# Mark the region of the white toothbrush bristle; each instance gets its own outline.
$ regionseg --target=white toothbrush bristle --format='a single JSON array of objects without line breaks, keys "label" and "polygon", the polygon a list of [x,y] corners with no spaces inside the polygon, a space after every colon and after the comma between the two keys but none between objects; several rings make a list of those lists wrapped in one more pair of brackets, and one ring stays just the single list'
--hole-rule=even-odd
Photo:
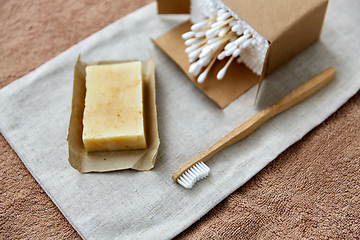
[{"label": "white toothbrush bristle", "polygon": [[177,181],[179,184],[186,188],[192,188],[196,182],[208,176],[210,172],[210,168],[204,163],[202,162],[198,162],[198,163],[194,165],[181,175]]}]

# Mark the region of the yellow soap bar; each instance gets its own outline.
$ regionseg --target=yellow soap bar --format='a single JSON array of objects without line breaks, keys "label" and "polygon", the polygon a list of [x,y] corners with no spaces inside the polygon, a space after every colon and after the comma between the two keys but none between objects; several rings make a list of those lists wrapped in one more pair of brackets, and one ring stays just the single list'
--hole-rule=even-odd
[{"label": "yellow soap bar", "polygon": [[143,89],[142,70],[142,63],[139,61],[135,62],[103,65],[86,66],[86,90],[85,105],[83,121],[83,133],[82,137],[85,148],[87,152],[96,151],[131,150],[146,148],[146,142],[144,124]]}]

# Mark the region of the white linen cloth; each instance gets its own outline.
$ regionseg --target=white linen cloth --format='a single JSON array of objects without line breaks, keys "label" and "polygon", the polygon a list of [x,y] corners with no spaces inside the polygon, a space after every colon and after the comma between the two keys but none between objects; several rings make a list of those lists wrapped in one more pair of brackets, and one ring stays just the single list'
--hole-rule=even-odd
[{"label": "white linen cloth", "polygon": [[[155,38],[185,20],[189,16],[158,16],[155,3],[148,5],[110,25],[67,50],[30,73],[0,90],[0,130],[34,177],[73,226],[84,239],[170,239],[188,227],[235,190],[241,186],[283,151],[328,117],[360,89],[360,49],[359,45],[360,1],[330,1],[323,30],[321,40],[306,50],[266,79],[261,89],[257,105],[253,105],[257,86],[253,88],[222,110],[199,90],[169,58],[152,44],[149,37]],[[136,59],[145,60],[149,58],[149,49],[156,62],[157,103],[159,131],[161,142],[155,169],[145,172],[128,170],[105,173],[80,174],[69,165],[66,141],[72,92],[73,66],[80,52],[84,61]],[[208,147],[235,127],[274,102],[311,77],[329,66],[334,66],[338,71],[336,78],[327,86],[311,98],[268,121],[246,139],[222,151],[207,162],[212,174],[189,190],[173,182],[171,178],[172,173],[189,159]]]}]

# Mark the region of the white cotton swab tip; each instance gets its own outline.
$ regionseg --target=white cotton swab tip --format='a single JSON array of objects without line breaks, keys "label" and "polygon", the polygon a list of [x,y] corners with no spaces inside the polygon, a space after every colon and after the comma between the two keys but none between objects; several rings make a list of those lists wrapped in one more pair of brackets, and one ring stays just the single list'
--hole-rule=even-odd
[{"label": "white cotton swab tip", "polygon": [[227,70],[234,58],[232,55],[224,67],[219,71],[217,75],[217,79],[220,80],[224,78],[222,77],[224,77]]},{"label": "white cotton swab tip", "polygon": [[199,58],[203,58],[210,54],[212,50],[210,47],[211,46],[206,46],[208,47],[204,47],[199,55]]},{"label": "white cotton swab tip", "polygon": [[189,73],[194,74],[195,73],[197,68],[198,68],[199,64],[198,62],[195,62],[191,64],[189,68]]},{"label": "white cotton swab tip", "polygon": [[219,80],[223,79],[224,75],[225,77],[226,69],[225,70],[224,68],[220,70],[217,75],[217,79]]},{"label": "white cotton swab tip", "polygon": [[208,55],[203,58],[199,59],[199,61],[198,61],[200,66],[205,67],[210,63],[211,59],[212,56],[210,54]]},{"label": "white cotton swab tip", "polygon": [[238,38],[234,43],[234,44],[238,46],[242,44],[248,39],[249,39],[251,35],[250,34],[246,34],[246,36],[244,33],[244,35]]},{"label": "white cotton swab tip", "polygon": [[236,20],[232,20],[234,21],[229,22],[229,26],[231,26],[231,27],[237,24],[238,24]]},{"label": "white cotton swab tip", "polygon": [[235,44],[234,46],[225,51],[225,56],[228,56],[232,55],[237,48],[237,47]]},{"label": "white cotton swab tip", "polygon": [[185,49],[185,51],[188,55],[189,54],[198,48],[198,45],[196,44],[194,45],[192,45]]},{"label": "white cotton swab tip", "polygon": [[226,51],[234,46],[235,46],[235,42],[231,42],[227,44],[224,49]]},{"label": "white cotton swab tip", "polygon": [[216,28],[212,29],[211,29],[207,31],[206,30],[205,36],[207,36],[205,37],[209,39],[215,37],[218,33],[220,30]]},{"label": "white cotton swab tip", "polygon": [[226,51],[222,51],[218,56],[217,58],[218,60],[222,60],[226,57],[225,52]]},{"label": "white cotton swab tip", "polygon": [[219,48],[220,44],[221,43],[216,43],[218,42],[211,44],[209,47],[213,50],[215,50]]},{"label": "white cotton swab tip", "polygon": [[202,73],[200,74],[197,80],[198,83],[203,83],[205,80],[209,71],[209,69],[207,69]]},{"label": "white cotton swab tip", "polygon": [[219,21],[223,21],[229,18],[230,16],[231,18],[231,13],[229,12],[225,12],[225,13],[219,16],[218,16],[216,20]]},{"label": "white cotton swab tip", "polygon": [[233,26],[232,25],[231,29],[233,32],[237,32],[240,27],[240,26],[241,25],[237,24]]},{"label": "white cotton swab tip", "polygon": [[191,57],[193,58],[189,58],[189,63],[191,63],[195,62],[198,58],[199,57]]},{"label": "white cotton swab tip", "polygon": [[185,40],[191,38],[195,36],[195,32],[191,31],[189,32],[185,32],[187,33],[182,34],[182,38]]},{"label": "white cotton swab tip", "polygon": [[199,40],[201,39],[194,38],[189,38],[191,39],[187,39],[185,42],[185,45],[188,46],[193,45],[191,44],[195,44],[201,41]]},{"label": "white cotton swab tip", "polygon": [[191,30],[193,31],[197,31],[204,28],[208,25],[208,21],[206,19],[205,21],[197,23],[191,26]]},{"label": "white cotton swab tip", "polygon": [[247,40],[240,46],[243,48],[248,48],[246,47],[250,46],[251,42],[252,44],[253,39],[251,38]]},{"label": "white cotton swab tip", "polygon": [[240,55],[241,51],[241,49],[237,48],[232,54],[233,57],[238,57]]},{"label": "white cotton swab tip", "polygon": [[218,21],[214,23],[211,25],[211,28],[217,28],[222,25],[225,21]]},{"label": "white cotton swab tip", "polygon": [[229,32],[230,28],[230,26],[227,26],[225,27],[219,31],[218,35],[220,38],[224,36]]},{"label": "white cotton swab tip", "polygon": [[222,8],[217,11],[217,15],[219,16],[225,13],[226,11],[226,10]]},{"label": "white cotton swab tip", "polygon": [[221,39],[217,37],[218,38],[213,38],[209,39],[207,43],[210,45],[215,43]]},{"label": "white cotton swab tip", "polygon": [[188,55],[189,59],[191,59],[198,58],[200,53],[202,50],[203,49],[199,48],[195,50],[188,54],[190,55]]},{"label": "white cotton swab tip", "polygon": [[[194,66],[192,70],[191,68],[191,72],[189,68],[189,73],[196,77],[197,76],[198,76],[202,68],[202,66],[201,66],[198,64]],[[195,63],[197,63],[196,61]]]},{"label": "white cotton swab tip", "polygon": [[246,35],[250,33],[250,29],[248,28],[247,27],[244,31],[244,35]]},{"label": "white cotton swab tip", "polygon": [[196,38],[201,38],[205,37],[206,31],[199,31],[201,32],[196,32],[195,35]]}]

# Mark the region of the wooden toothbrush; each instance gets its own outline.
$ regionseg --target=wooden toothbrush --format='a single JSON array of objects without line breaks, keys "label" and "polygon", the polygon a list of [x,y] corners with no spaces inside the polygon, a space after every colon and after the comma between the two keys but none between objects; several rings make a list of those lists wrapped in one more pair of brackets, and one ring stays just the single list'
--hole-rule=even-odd
[{"label": "wooden toothbrush", "polygon": [[191,188],[197,181],[206,177],[210,173],[210,168],[203,163],[214,155],[225,148],[245,138],[257,129],[259,126],[272,117],[284,111],[301,102],[320,90],[334,78],[336,74],[336,70],[332,67],[330,67],[310,79],[298,87],[281,99],[272,105],[258,113],[234,129],[214,144],[187,162],[176,171],[172,176],[175,183],[178,183],[186,188]]}]

